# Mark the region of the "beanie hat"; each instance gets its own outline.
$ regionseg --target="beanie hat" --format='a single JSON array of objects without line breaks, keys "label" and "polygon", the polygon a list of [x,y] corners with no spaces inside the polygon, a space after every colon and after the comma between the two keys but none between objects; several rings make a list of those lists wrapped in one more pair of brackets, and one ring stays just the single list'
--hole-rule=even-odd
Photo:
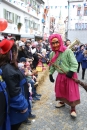
[{"label": "beanie hat", "polygon": [[27,40],[26,43],[31,43],[31,41],[29,40]]},{"label": "beanie hat", "polygon": [[36,48],[36,46],[34,42],[32,45],[33,48]]},{"label": "beanie hat", "polygon": [[21,57],[20,60],[20,62],[26,62],[26,58],[25,57]]},{"label": "beanie hat", "polygon": [[0,44],[0,54],[5,54],[10,51],[14,43],[14,41],[12,40],[5,39],[1,41]]}]

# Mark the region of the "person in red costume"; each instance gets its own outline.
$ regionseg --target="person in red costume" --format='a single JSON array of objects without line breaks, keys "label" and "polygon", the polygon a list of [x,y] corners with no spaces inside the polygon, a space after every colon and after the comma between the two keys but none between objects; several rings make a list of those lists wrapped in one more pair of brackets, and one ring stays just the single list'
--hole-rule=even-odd
[{"label": "person in red costume", "polygon": [[[59,72],[58,73],[55,84],[55,91],[56,101],[60,100],[60,102],[57,102],[57,104],[56,108],[59,108],[65,106],[65,103],[69,105],[71,107],[71,111],[70,114],[72,117],[76,117],[77,116],[75,106],[76,108],[76,105],[80,103],[80,97],[78,84],[72,79],[72,77],[76,79],[77,79],[77,72],[78,64],[76,59],[71,49],[68,49],[68,48],[64,46],[63,39],[62,41],[61,35],[57,34],[51,34],[53,35],[49,36],[49,40],[52,50],[52,52],[50,54],[50,58],[51,62],[49,65],[50,66],[49,69],[50,74],[49,77],[51,82],[54,82],[53,76],[52,76],[55,71]],[[55,66],[59,66],[63,71],[62,71],[58,68]],[[56,64],[55,65],[51,64],[52,63]]]}]

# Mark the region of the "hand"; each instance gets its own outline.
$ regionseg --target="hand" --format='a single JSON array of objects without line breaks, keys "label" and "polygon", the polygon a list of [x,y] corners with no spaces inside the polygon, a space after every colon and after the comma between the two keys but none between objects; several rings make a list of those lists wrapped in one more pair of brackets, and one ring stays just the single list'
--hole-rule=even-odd
[{"label": "hand", "polygon": [[21,113],[25,113],[28,109],[27,107],[25,110],[21,111]]},{"label": "hand", "polygon": [[73,71],[69,71],[66,75],[68,78],[72,78],[74,72]]},{"label": "hand", "polygon": [[51,75],[49,75],[49,78],[51,82],[54,82],[53,76]]},{"label": "hand", "polygon": [[47,64],[47,66],[50,62],[50,61],[48,58],[46,62]]}]

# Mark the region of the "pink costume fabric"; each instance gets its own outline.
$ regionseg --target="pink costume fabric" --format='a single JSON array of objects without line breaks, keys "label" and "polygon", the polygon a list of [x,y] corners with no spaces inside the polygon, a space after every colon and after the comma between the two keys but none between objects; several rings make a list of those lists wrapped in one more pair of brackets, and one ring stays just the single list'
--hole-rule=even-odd
[{"label": "pink costume fabric", "polygon": [[[78,85],[79,84],[75,83],[76,82],[71,79],[67,77],[66,78],[66,74],[63,74],[59,73],[56,79],[55,88],[55,92],[56,100],[59,100],[64,102],[71,106],[74,106],[80,103],[80,97]],[[74,73],[73,78],[76,78],[77,80],[77,73]]]},{"label": "pink costume fabric", "polygon": [[[80,103],[80,99],[79,88],[77,83],[71,79],[65,76],[67,75],[63,73],[58,73],[55,84],[55,92],[56,100],[59,100],[64,102],[73,107],[74,106]],[[62,53],[67,49],[63,44],[63,42],[61,36],[58,34],[54,34],[49,37],[49,41],[51,45],[51,48],[52,46],[51,42],[53,38],[58,38],[59,42],[61,45],[59,51],[55,52],[55,50],[53,50],[53,47],[52,49],[55,53],[55,56],[50,60],[54,63],[56,61],[61,51]],[[72,77],[77,79],[78,77],[77,78],[77,73],[75,73],[72,75],[74,76]]]}]

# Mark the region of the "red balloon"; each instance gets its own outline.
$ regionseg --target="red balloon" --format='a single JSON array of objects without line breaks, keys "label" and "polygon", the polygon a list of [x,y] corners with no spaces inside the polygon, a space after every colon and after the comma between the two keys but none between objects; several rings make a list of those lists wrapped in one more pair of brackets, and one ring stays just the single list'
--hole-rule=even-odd
[{"label": "red balloon", "polygon": [[7,28],[8,24],[7,20],[2,18],[0,18],[0,31],[3,31]]}]

